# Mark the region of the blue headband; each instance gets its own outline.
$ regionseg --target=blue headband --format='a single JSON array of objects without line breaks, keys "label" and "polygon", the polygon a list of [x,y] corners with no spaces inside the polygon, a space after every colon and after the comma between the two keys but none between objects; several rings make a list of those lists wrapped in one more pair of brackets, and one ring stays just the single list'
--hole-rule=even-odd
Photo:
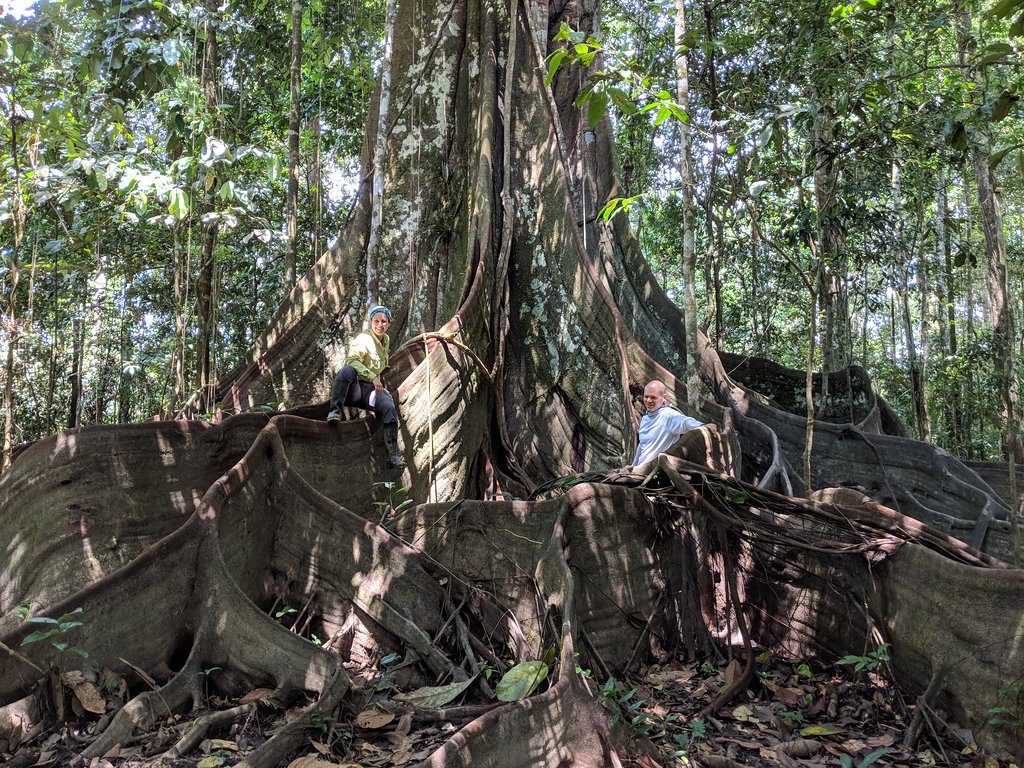
[{"label": "blue headband", "polygon": [[384,314],[387,318],[390,323],[392,320],[392,315],[390,311],[387,307],[381,305],[377,305],[372,307],[369,311],[369,315],[368,316],[371,321],[375,314],[381,313]]}]

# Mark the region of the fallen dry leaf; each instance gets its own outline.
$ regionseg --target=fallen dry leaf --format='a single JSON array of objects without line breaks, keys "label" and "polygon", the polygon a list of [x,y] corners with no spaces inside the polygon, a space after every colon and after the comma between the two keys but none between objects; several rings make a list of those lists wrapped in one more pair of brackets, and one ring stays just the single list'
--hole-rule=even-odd
[{"label": "fallen dry leaf", "polygon": [[750,722],[755,723],[759,721],[751,707],[744,705],[739,705],[732,710],[732,715],[733,719],[743,722]]},{"label": "fallen dry leaf", "polygon": [[742,675],[742,668],[738,659],[732,659],[724,670],[724,680],[726,686],[730,686]]},{"label": "fallen dry leaf", "polygon": [[263,699],[270,695],[273,691],[273,689],[267,688],[257,688],[242,696],[239,700],[239,704],[242,705]]},{"label": "fallen dry leaf", "polygon": [[368,729],[375,729],[383,727],[393,721],[395,717],[394,713],[385,712],[378,710],[365,710],[356,716],[355,723],[358,727]]},{"label": "fallen dry leaf", "polygon": [[106,709],[106,703],[93,684],[85,678],[82,672],[78,670],[72,670],[61,674],[61,682],[72,691],[78,702],[84,710],[96,714],[104,714]]},{"label": "fallen dry leaf", "polygon": [[670,683],[683,683],[688,681],[694,677],[696,671],[692,668],[687,668],[683,669],[668,669],[650,673],[644,678],[648,682],[655,685]]},{"label": "fallen dry leaf", "polygon": [[410,734],[412,723],[412,715],[409,712],[400,718],[395,730],[396,735],[402,736],[406,736]]},{"label": "fallen dry leaf", "polygon": [[822,751],[823,747],[821,743],[813,740],[801,738],[797,738],[788,741],[779,743],[775,745],[775,749],[792,757],[801,758],[808,758],[817,753]]},{"label": "fallen dry leaf", "polygon": [[288,768],[339,768],[336,764],[320,759],[319,754],[310,754],[297,758],[288,764]]},{"label": "fallen dry leaf", "polygon": [[720,755],[709,754],[707,755],[702,755],[701,759],[702,763],[710,768],[744,768],[743,765],[728,757]]}]

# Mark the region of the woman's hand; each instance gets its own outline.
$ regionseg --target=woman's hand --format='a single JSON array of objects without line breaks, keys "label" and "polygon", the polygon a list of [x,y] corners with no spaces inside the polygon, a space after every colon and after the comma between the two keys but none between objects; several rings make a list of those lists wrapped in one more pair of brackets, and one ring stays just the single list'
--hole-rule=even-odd
[{"label": "woman's hand", "polygon": [[381,380],[378,376],[372,382],[375,389],[376,395],[378,398],[381,397],[384,390],[383,385]]}]

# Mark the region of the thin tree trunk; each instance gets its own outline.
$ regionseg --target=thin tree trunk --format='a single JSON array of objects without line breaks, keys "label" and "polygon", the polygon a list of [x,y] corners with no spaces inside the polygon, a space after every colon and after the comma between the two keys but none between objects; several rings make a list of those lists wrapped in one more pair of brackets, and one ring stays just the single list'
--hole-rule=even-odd
[{"label": "thin tree trunk", "polygon": [[[197,386],[200,392],[199,408],[210,408],[208,390],[214,385],[212,369],[212,348],[215,329],[213,318],[214,307],[213,298],[213,282],[215,271],[215,247],[219,228],[215,221],[203,226],[199,271],[195,290],[197,324],[196,357]],[[218,49],[216,27],[210,22],[218,13],[218,0],[206,0],[207,22],[201,80],[207,115],[215,122],[218,102],[217,95]],[[214,211],[214,194],[218,185],[216,180],[211,186],[201,210],[205,213]]]},{"label": "thin tree trunk", "polygon": [[320,241],[322,225],[324,193],[322,179],[323,174],[322,163],[322,141],[320,112],[318,106],[318,111],[312,118],[310,129],[312,133],[316,138],[313,162],[308,172],[308,184],[310,188],[308,198],[313,202],[315,226],[313,228],[313,236],[309,261],[303,265],[303,271],[321,255],[321,246]]},{"label": "thin tree trunk", "polygon": [[72,368],[70,376],[71,390],[67,426],[71,430],[79,425],[79,416],[82,385],[82,370],[84,351],[84,331],[80,317],[77,312],[72,322],[73,349],[72,358]]},{"label": "thin tree trunk", "polygon": [[18,329],[16,297],[20,271],[19,266],[20,246],[24,233],[24,223],[26,214],[22,192],[22,182],[18,149],[17,130],[19,120],[15,119],[14,108],[15,100],[12,92],[10,102],[12,111],[9,118],[10,132],[10,151],[13,162],[15,182],[11,191],[10,205],[13,230],[13,247],[11,251],[9,273],[10,291],[7,309],[3,324],[7,339],[3,396],[4,420],[3,453],[0,459],[0,471],[5,470],[10,465],[15,425],[13,390],[15,352],[18,342]]},{"label": "thin tree trunk", "polygon": [[15,426],[15,419],[13,403],[13,390],[15,351],[18,340],[16,309],[16,291],[19,279],[19,272],[15,247],[10,263],[10,292],[6,316],[4,323],[7,338],[6,342],[5,377],[3,391],[3,405],[5,417],[4,422],[2,463],[0,463],[0,471],[7,469],[10,464],[13,447],[13,437]]},{"label": "thin tree trunk", "polygon": [[862,283],[864,314],[861,338],[861,365],[867,369],[868,345],[869,305],[869,265],[865,262],[863,270],[863,279]]},{"label": "thin tree trunk", "polygon": [[[724,223],[721,217],[714,215],[714,207],[716,199],[720,161],[719,145],[720,133],[718,129],[719,95],[717,84],[717,73],[714,48],[709,46],[707,52],[706,75],[708,86],[708,106],[711,118],[711,166],[709,172],[706,209],[708,233],[708,253],[711,263],[714,303],[714,335],[716,348],[721,349],[725,348],[724,331],[724,311],[723,288],[721,278],[722,261],[726,252],[724,242]],[[707,41],[715,39],[715,29],[714,14],[717,5],[703,3],[703,11]]]},{"label": "thin tree trunk", "polygon": [[[697,341],[698,335],[695,282],[696,272],[693,201],[694,188],[692,146],[692,135],[689,123],[680,123],[681,152],[680,157],[680,175],[682,190],[683,247],[682,262],[684,285],[684,319],[685,331],[687,400],[691,409],[696,409],[700,395],[699,358]],[[688,53],[684,50],[686,30],[685,5],[684,0],[676,0],[676,10],[674,31],[676,78],[676,99],[683,111],[689,114],[689,78]]]},{"label": "thin tree trunk", "polygon": [[[996,190],[997,185],[989,162],[991,139],[986,126],[969,128],[970,151],[979,210],[979,218],[983,233],[987,260],[987,283],[992,341],[994,372],[997,378],[1002,411],[1001,416],[1002,446],[1003,458],[1013,461],[1017,452],[1016,427],[1017,396],[1013,373],[1013,345],[1014,323],[1009,301],[1008,262],[1002,216]],[[968,50],[973,42],[972,22],[969,8],[961,8],[957,14],[958,47],[961,63],[968,63],[966,77],[980,86],[984,84],[980,75],[969,63]]]},{"label": "thin tree trunk", "polygon": [[171,368],[174,374],[174,383],[171,397],[164,412],[168,418],[175,413],[182,402],[186,391],[185,358],[186,310],[183,289],[187,279],[185,261],[179,237],[179,229],[176,224],[173,230],[174,273],[173,278],[175,330],[175,345],[172,354]]},{"label": "thin tree trunk", "polygon": [[298,247],[298,214],[300,113],[301,91],[301,71],[303,47],[302,34],[303,5],[302,0],[292,0],[291,13],[290,109],[288,135],[288,173],[286,211],[287,242],[285,251],[284,288],[285,293],[293,287],[296,277],[296,267]]},{"label": "thin tree trunk", "polygon": [[924,410],[923,379],[920,362],[916,347],[909,301],[909,279],[906,269],[901,272],[903,284],[899,291],[907,358],[915,425],[920,439],[925,440],[926,431]]},{"label": "thin tree trunk", "polygon": [[[945,168],[941,165],[938,171],[935,209],[936,253],[937,263],[941,266],[942,284],[939,288],[941,308],[939,316],[943,354],[947,359],[954,359],[957,354],[957,340],[955,302],[954,268],[947,225],[949,213]],[[962,402],[962,381],[953,381],[948,387],[949,397],[943,400],[944,419],[947,445],[954,454],[962,453],[964,444]]]},{"label": "thin tree trunk", "polygon": [[[814,170],[813,175],[817,222],[818,255],[825,267],[821,272],[818,296],[825,318],[824,341],[822,348],[822,373],[826,373],[843,369],[850,364],[849,335],[849,301],[846,283],[848,267],[843,234],[839,217],[838,194],[838,167],[834,142],[831,105],[823,101],[819,94],[815,93],[814,98],[819,101],[819,108],[812,131]],[[823,398],[827,385],[827,376],[822,377]]]},{"label": "thin tree trunk", "polygon": [[56,397],[58,367],[57,362],[58,348],[62,348],[63,344],[59,344],[55,341],[61,338],[60,330],[63,326],[60,313],[60,304],[58,300],[59,276],[57,261],[53,260],[51,265],[50,276],[52,287],[51,299],[52,315],[51,333],[55,343],[50,345],[47,394],[45,416],[45,423],[49,429],[57,429],[57,418],[53,408]]},{"label": "thin tree trunk", "polygon": [[366,251],[366,301],[369,306],[377,300],[378,288],[377,266],[383,215],[383,195],[385,154],[387,145],[392,72],[391,67],[395,30],[396,0],[387,0],[386,13],[385,45],[382,65],[378,121],[373,159],[373,177],[371,196],[371,222]]},{"label": "thin tree trunk", "polygon": [[916,239],[919,244],[919,273],[918,278],[920,313],[920,353],[917,360],[917,368],[920,380],[918,390],[920,400],[914,403],[918,413],[922,442],[932,442],[932,428],[930,411],[928,406],[929,386],[927,374],[930,357],[931,345],[930,298],[929,291],[931,283],[931,266],[923,235],[925,227],[925,214],[924,197],[920,192],[917,196],[917,232],[920,233]]}]

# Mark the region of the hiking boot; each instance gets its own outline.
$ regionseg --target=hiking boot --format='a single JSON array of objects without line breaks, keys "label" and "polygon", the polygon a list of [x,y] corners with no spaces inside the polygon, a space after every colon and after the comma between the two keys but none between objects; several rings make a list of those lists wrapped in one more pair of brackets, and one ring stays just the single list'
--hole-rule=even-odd
[{"label": "hiking boot", "polygon": [[332,387],[329,413],[327,417],[327,423],[333,423],[341,420],[341,410],[344,405],[348,395],[350,384],[348,381],[340,380],[336,378]]},{"label": "hiking boot", "polygon": [[396,421],[388,424],[383,425],[384,438],[388,453],[389,467],[397,469],[404,468],[406,464],[402,456],[398,453],[397,440],[398,426]]}]

